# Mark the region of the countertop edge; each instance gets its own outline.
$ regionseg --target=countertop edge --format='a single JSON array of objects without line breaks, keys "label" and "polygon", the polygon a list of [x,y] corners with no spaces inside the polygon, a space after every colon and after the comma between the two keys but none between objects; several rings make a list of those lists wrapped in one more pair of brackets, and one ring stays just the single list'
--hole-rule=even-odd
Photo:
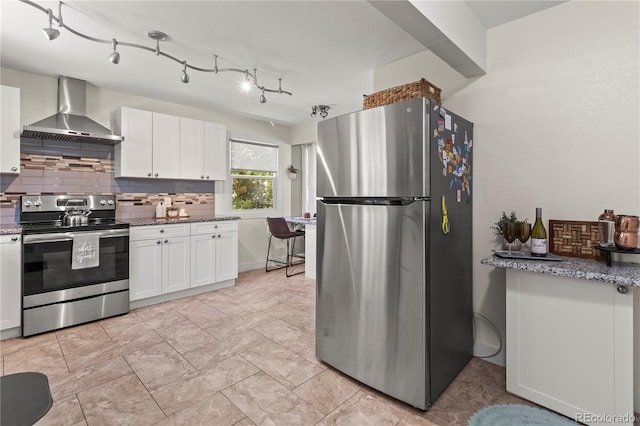
[{"label": "countertop edge", "polygon": [[141,219],[134,219],[122,220],[125,222],[129,223],[130,227],[161,225],[165,225],[187,223],[209,222],[224,221],[231,221],[240,220],[241,218],[237,216],[222,216],[220,217],[192,217],[164,219],[147,218]]},{"label": "countertop edge", "polygon": [[513,269],[559,276],[633,287],[640,287],[640,265],[628,264],[613,264],[610,268],[604,263],[593,260],[565,257],[560,261],[545,261],[510,259],[502,258],[495,255],[492,255],[482,260],[480,264],[509,269]]}]

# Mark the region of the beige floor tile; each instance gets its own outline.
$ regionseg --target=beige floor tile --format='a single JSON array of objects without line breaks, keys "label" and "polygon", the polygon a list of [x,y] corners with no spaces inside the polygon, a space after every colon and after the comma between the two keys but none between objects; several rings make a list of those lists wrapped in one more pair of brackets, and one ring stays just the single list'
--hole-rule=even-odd
[{"label": "beige floor tile", "polygon": [[74,371],[66,375],[53,377],[49,380],[50,388],[54,400],[61,399],[75,394],[80,391],[99,385],[131,373],[132,371],[127,362],[121,357],[117,357],[103,362],[99,362],[90,367],[83,369]]},{"label": "beige floor tile", "polygon": [[316,357],[315,344],[308,347],[297,353],[302,357],[313,364],[323,369],[327,368],[329,366],[324,363]]},{"label": "beige floor tile", "polygon": [[297,353],[315,344],[315,335],[291,325],[279,319],[274,319],[273,321],[269,321],[255,327],[254,330],[290,350]]},{"label": "beige floor tile", "polygon": [[186,302],[182,305],[177,307],[177,311],[191,321],[202,328],[213,327],[223,322],[227,318],[227,314],[223,313],[211,306],[197,299],[193,299],[193,300]]},{"label": "beige floor tile", "polygon": [[19,372],[40,372],[50,377],[68,374],[67,366],[60,347],[57,342],[22,350],[11,354],[4,357],[4,374],[8,375]]},{"label": "beige floor tile", "polygon": [[456,380],[462,380],[502,390],[506,388],[506,371],[504,367],[499,366],[478,358],[472,358],[469,362],[456,378]]},{"label": "beige floor tile", "polygon": [[78,397],[88,424],[93,425],[135,425],[139,426],[155,424],[166,417],[135,374],[131,374],[78,393]]},{"label": "beige floor tile", "polygon": [[168,326],[179,324],[177,323],[188,321],[185,317],[173,310],[169,310],[168,308],[159,309],[159,308],[154,309],[150,308],[144,308],[134,311],[143,321],[148,329],[158,330]]},{"label": "beige floor tile", "polygon": [[114,328],[136,327],[141,325],[143,321],[134,311],[132,311],[126,314],[106,319],[100,321],[100,325],[107,331]]},{"label": "beige floor tile", "polygon": [[264,373],[259,373],[221,392],[256,424],[289,425],[313,425],[322,418],[324,415]]},{"label": "beige floor tile", "polygon": [[81,354],[72,354],[65,357],[70,371],[72,371],[91,367],[99,363],[111,360],[141,349],[166,341],[154,331],[141,328],[136,328],[126,329],[126,334],[120,334],[125,329],[117,329],[113,328],[108,333],[113,335],[114,344],[109,346],[98,349],[93,352]]},{"label": "beige floor tile", "polygon": [[372,394],[360,391],[352,397],[322,420],[318,425],[326,426],[331,425],[371,425],[380,426],[387,425],[391,426],[396,424],[405,417],[407,413],[389,403],[382,398]]},{"label": "beige floor tile", "polygon": [[126,354],[125,358],[145,386],[151,391],[156,389],[161,386],[188,375],[196,371],[196,369],[168,344],[165,342]]},{"label": "beige floor tile", "polygon": [[81,406],[75,394],[68,397],[59,399],[54,397],[54,401],[52,407],[46,415],[36,423],[37,426],[62,425],[74,425],[85,421]]},{"label": "beige floor tile", "polygon": [[244,350],[260,345],[269,341],[268,339],[253,330],[250,330],[245,332],[237,334],[226,339],[215,342],[203,347],[184,353],[183,356],[193,365],[199,370],[210,367]]},{"label": "beige floor tile", "polygon": [[114,343],[99,322],[95,322],[87,324],[81,325],[57,331],[56,334],[64,355],[79,354],[88,353],[111,345]]},{"label": "beige floor tile", "polygon": [[181,354],[214,343],[218,340],[200,327],[191,322],[180,322],[178,324],[157,330],[157,333],[162,337],[177,351]]},{"label": "beige floor tile", "polygon": [[247,417],[241,411],[224,396],[218,392],[211,394],[207,394],[206,398],[172,415],[156,424],[156,426],[198,425],[207,426],[211,425],[220,426],[227,426],[236,425]]},{"label": "beige floor tile", "polygon": [[294,392],[324,414],[328,414],[350,398],[360,389],[359,384],[351,379],[330,369],[325,369],[324,371],[292,390]]},{"label": "beige floor tile", "polygon": [[308,380],[323,371],[323,369],[311,363],[298,355],[275,343],[270,342],[241,351],[240,355],[275,379],[288,389],[292,389]]},{"label": "beige floor tile", "polygon": [[0,341],[0,354],[4,356],[45,345],[54,344],[59,344],[55,334],[56,333],[47,333],[25,338],[21,337]]},{"label": "beige floor tile", "polygon": [[239,422],[235,423],[234,426],[255,426],[255,423],[254,423],[247,417],[245,418]]},{"label": "beige floor tile", "polygon": [[153,396],[166,415],[170,415],[206,398],[214,393],[241,381],[250,376],[259,372],[257,368],[239,356],[233,356],[210,368],[174,381],[151,392]]},{"label": "beige floor tile", "polygon": [[221,323],[214,327],[208,327],[206,330],[215,337],[219,339],[224,339],[251,329],[266,322],[274,319],[273,317],[264,312],[260,311],[254,313],[230,316]]},{"label": "beige floor tile", "polygon": [[221,292],[222,290],[212,292],[208,292],[198,296],[198,299],[209,306],[225,315],[239,315],[248,312],[243,306],[235,301],[235,299]]},{"label": "beige floor tile", "polygon": [[284,303],[281,303],[269,309],[268,312],[271,315],[299,328],[310,332],[315,331],[315,312],[296,307],[291,306]]}]

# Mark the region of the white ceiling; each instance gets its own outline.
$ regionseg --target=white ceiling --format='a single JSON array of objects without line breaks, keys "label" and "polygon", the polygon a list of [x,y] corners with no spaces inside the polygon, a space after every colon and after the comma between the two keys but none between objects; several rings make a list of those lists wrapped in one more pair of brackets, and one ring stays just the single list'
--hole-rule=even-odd
[{"label": "white ceiling", "polygon": [[[168,34],[169,39],[161,44],[161,50],[201,68],[213,68],[213,54],[218,54],[220,68],[258,69],[259,84],[276,89],[282,77],[282,89],[293,92],[293,96],[266,93],[267,103],[259,104],[259,92],[255,89],[247,95],[239,90],[240,73],[213,74],[189,71],[190,84],[180,83],[181,65],[150,52],[119,45],[121,64],[113,65],[107,59],[112,51],[112,45],[92,42],[76,36],[63,29],[59,38],[53,41],[46,40],[41,29],[49,24],[45,13],[24,3],[1,0],[0,5],[0,66],[54,77],[60,75],[83,79],[96,86],[196,107],[231,112],[288,125],[309,122],[311,105],[323,104],[331,106],[331,116],[361,109],[363,95],[371,92],[373,85],[373,69],[425,50],[423,46],[366,1],[65,1],[63,7],[64,23],[74,29],[96,38],[129,42],[154,47],[155,42],[147,37],[148,30],[159,30]],[[466,1],[487,29],[555,5],[559,1]],[[57,2],[35,0],[38,5],[57,11]]]}]

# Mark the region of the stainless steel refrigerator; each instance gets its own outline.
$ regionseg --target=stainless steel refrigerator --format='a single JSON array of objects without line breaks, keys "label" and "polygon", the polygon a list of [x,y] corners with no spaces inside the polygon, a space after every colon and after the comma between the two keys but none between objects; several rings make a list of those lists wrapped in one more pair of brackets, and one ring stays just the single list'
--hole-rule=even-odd
[{"label": "stainless steel refrigerator", "polygon": [[369,386],[423,410],[431,405],[472,357],[472,164],[473,124],[423,98],[357,112],[318,122],[317,194],[318,198],[316,348],[317,357],[339,370]]}]

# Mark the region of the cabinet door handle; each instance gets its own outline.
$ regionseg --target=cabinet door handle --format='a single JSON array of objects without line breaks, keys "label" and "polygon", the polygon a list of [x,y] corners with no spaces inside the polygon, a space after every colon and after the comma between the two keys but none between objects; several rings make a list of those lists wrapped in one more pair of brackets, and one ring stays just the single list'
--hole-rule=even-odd
[{"label": "cabinet door handle", "polygon": [[161,228],[160,233],[164,233],[165,231],[166,230],[162,229]]},{"label": "cabinet door handle", "polygon": [[158,177],[158,173],[155,173],[154,176],[157,177]]},{"label": "cabinet door handle", "polygon": [[11,166],[11,171],[17,171],[18,170],[17,167],[13,166],[12,168]]},{"label": "cabinet door handle", "polygon": [[164,242],[165,244],[168,243],[168,239],[165,239]]},{"label": "cabinet door handle", "polygon": [[218,234],[218,238],[221,238],[221,234]]},{"label": "cabinet door handle", "polygon": [[628,292],[628,288],[626,286],[620,285],[617,287],[617,291],[621,294],[627,294]]},{"label": "cabinet door handle", "polygon": [[217,229],[218,227],[218,225],[214,225],[214,229]]},{"label": "cabinet door handle", "polygon": [[204,175],[201,175],[201,179],[204,179]]},{"label": "cabinet door handle", "polygon": [[215,234],[211,236],[213,237],[211,238],[214,238],[215,240],[216,236]]},{"label": "cabinet door handle", "polygon": [[156,243],[157,244],[161,244],[161,240],[157,240]]},{"label": "cabinet door handle", "polygon": [[206,179],[210,179],[210,177],[208,176],[206,176]]},{"label": "cabinet door handle", "polygon": [[13,236],[12,238],[11,236],[11,241],[15,241],[14,242],[19,240],[19,237],[15,236]]},{"label": "cabinet door handle", "polygon": [[152,175],[152,173],[150,172],[146,174],[148,175],[146,176],[151,177]]}]

